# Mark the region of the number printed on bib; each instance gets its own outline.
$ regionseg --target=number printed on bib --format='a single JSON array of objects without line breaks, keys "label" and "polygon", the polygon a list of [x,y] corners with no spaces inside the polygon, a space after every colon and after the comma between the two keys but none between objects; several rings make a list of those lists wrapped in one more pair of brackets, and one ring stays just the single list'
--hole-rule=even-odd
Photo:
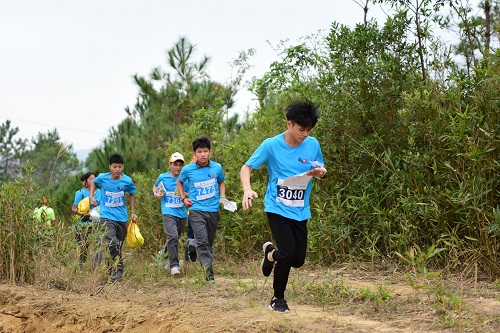
[{"label": "number printed on bib", "polygon": [[183,202],[181,201],[180,196],[176,195],[175,196],[175,192],[165,192],[165,207],[175,208],[179,208],[184,206]]},{"label": "number printed on bib", "polygon": [[105,195],[106,203],[105,201],[105,206],[110,207],[119,207],[124,205],[124,193],[123,191],[117,192],[106,191]]},{"label": "number printed on bib", "polygon": [[210,179],[206,181],[193,183],[196,190],[196,199],[199,200],[205,200],[209,198],[214,197],[216,193],[216,187],[217,185],[215,177],[214,179]]},{"label": "number printed on bib", "polygon": [[294,184],[286,186],[281,185],[284,179],[278,179],[277,197],[275,201],[280,202],[286,206],[293,207],[304,207],[304,201],[305,191],[307,187],[307,184]]}]

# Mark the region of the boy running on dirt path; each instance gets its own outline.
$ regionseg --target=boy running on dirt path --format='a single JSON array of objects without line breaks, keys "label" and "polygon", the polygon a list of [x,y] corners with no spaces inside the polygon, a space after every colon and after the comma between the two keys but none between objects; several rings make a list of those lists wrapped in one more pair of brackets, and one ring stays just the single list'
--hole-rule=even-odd
[{"label": "boy running on dirt path", "polygon": [[[225,178],[222,167],[219,163],[210,160],[211,148],[211,143],[208,137],[202,136],[192,142],[194,154],[197,162],[186,165],[182,170],[177,181],[177,188],[181,199],[189,209],[189,215],[191,226],[193,230],[196,244],[197,256],[205,272],[205,279],[209,282],[215,282],[212,263],[213,259],[210,249],[213,245],[220,218],[220,202],[221,198],[225,198],[226,187],[224,182]],[[184,184],[187,180],[188,184],[189,198],[185,195]]]},{"label": "boy running on dirt path", "polygon": [[[287,130],[277,136],[264,140],[241,169],[240,176],[244,192],[242,202],[242,206],[245,211],[252,206],[252,200],[258,198],[258,194],[251,188],[250,177],[252,170],[257,170],[263,165],[267,166],[269,176],[267,189],[264,202],[264,207],[276,246],[269,242],[263,244],[264,257],[262,263],[262,271],[265,277],[269,276],[274,268],[274,275],[273,284],[274,294],[269,306],[273,310],[279,312],[290,312],[284,295],[291,267],[299,268],[304,264],[307,247],[307,220],[311,217],[309,201],[312,185],[311,177],[324,178],[327,172],[323,166],[324,162],[321,149],[317,140],[309,135],[318,120],[317,108],[310,101],[293,101],[286,109]],[[294,179],[285,180],[289,177],[298,175],[302,176]]]},{"label": "boy running on dirt path", "polygon": [[172,276],[180,275],[180,264],[178,254],[179,250],[178,241],[187,219],[186,207],[182,201],[180,196],[176,192],[177,184],[177,180],[184,165],[184,157],[180,153],[176,152],[169,157],[169,165],[170,171],[160,174],[153,187],[153,196],[161,201],[161,207],[164,230],[167,236],[167,241],[165,247],[164,252],[168,253],[170,271]]},{"label": "boy running on dirt path", "polygon": [[[188,263],[197,261],[196,242],[194,238],[194,234],[190,221],[189,215],[189,211],[188,210],[187,227],[187,237],[185,249],[185,261]],[[194,163],[196,162],[196,158],[193,153],[192,159],[191,159],[190,163]],[[213,249],[211,246],[210,251],[210,252],[213,256]]]},{"label": "boy running on dirt path", "polygon": [[[122,247],[126,236],[128,217],[125,195],[128,191],[132,219],[136,221],[138,217],[135,212],[135,194],[137,191],[136,187],[132,179],[123,173],[124,165],[124,161],[123,156],[116,154],[110,155],[109,164],[110,172],[104,173],[100,173],[89,186],[90,197],[89,198],[91,205],[96,206],[97,204],[94,194],[96,186],[101,188],[100,211],[101,223],[104,229],[104,242],[108,243],[108,248],[111,259],[108,263],[109,272],[112,282],[116,282],[121,280],[124,269],[122,254]],[[118,257],[118,262],[115,261]]]}]

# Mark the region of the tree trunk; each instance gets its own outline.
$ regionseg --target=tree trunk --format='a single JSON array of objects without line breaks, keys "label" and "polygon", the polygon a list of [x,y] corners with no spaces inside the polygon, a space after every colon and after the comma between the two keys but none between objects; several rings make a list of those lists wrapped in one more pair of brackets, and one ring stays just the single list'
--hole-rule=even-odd
[{"label": "tree trunk", "polygon": [[491,9],[491,4],[489,0],[485,0],[484,6],[485,18],[485,47],[484,54],[485,56],[489,54],[490,50],[491,29],[490,13]]},{"label": "tree trunk", "polygon": [[418,0],[416,5],[415,12],[415,22],[416,26],[418,43],[419,47],[418,49],[419,57],[421,65],[422,77],[424,83],[426,83],[427,79],[426,70],[423,51],[422,38],[420,22],[419,17],[420,16],[419,12],[420,6]]}]

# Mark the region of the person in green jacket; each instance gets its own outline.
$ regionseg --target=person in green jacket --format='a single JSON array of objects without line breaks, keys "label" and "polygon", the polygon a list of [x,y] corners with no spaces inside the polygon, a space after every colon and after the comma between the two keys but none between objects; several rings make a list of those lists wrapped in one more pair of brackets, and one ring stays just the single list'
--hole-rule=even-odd
[{"label": "person in green jacket", "polygon": [[54,210],[50,207],[48,206],[49,202],[47,198],[43,197],[40,201],[41,206],[35,209],[33,214],[33,218],[39,222],[45,227],[49,228],[50,226],[55,227],[56,225],[56,220]]}]

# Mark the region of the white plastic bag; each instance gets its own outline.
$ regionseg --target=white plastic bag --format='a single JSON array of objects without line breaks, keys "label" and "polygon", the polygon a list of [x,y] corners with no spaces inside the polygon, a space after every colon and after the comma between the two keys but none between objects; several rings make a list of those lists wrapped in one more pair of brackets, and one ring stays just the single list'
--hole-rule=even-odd
[{"label": "white plastic bag", "polygon": [[90,216],[91,220],[96,221],[100,219],[100,207],[98,206],[90,210]]}]

